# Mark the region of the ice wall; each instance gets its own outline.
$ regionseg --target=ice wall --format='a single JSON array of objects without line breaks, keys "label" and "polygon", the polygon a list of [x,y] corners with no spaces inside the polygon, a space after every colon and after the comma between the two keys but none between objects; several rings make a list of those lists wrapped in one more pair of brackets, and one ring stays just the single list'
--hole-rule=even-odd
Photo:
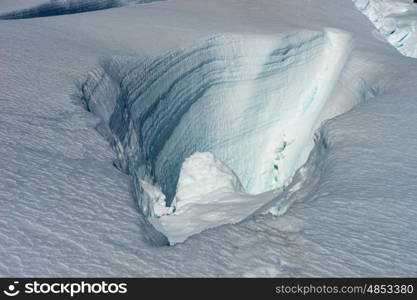
[{"label": "ice wall", "polygon": [[417,57],[417,4],[413,4],[411,1],[403,0],[353,0],[358,9],[367,16],[387,41],[390,43],[404,55],[412,57]]},{"label": "ice wall", "polygon": [[[314,132],[325,118],[345,111],[359,101],[341,86],[339,80],[351,50],[352,38],[346,33],[332,28],[322,32],[296,31],[277,36],[223,34],[212,37],[154,59],[139,59],[135,57],[115,57],[102,63],[102,67],[90,73],[82,89],[85,101],[89,109],[99,115],[103,121],[99,129],[110,141],[118,156],[117,166],[133,177],[134,195],[143,212],[161,232],[165,233],[172,243],[181,241],[190,235],[221,224],[238,222],[269,202],[305,161],[314,144],[313,139]],[[226,195],[212,189],[205,194],[195,192],[208,184],[206,176],[202,182],[195,175],[193,184],[186,187],[178,179],[184,172],[189,173],[190,164],[181,172],[182,163],[196,152],[211,153],[220,163],[197,164],[194,168],[230,170],[228,178],[237,178],[243,188],[228,189]],[[183,195],[196,193],[195,197],[188,198],[186,208],[181,208],[178,190]],[[341,100],[339,105],[332,103],[332,98]]]}]

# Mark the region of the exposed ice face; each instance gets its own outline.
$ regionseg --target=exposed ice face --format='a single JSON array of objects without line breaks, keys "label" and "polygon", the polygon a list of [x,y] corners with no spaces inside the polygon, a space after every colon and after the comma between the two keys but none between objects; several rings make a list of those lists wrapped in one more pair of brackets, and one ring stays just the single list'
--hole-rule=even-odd
[{"label": "exposed ice face", "polygon": [[[341,92],[338,82],[350,53],[352,40],[347,33],[332,28],[322,32],[296,31],[280,36],[242,35],[218,35],[154,59],[140,59],[132,57],[116,57],[103,63],[102,68],[91,73],[83,87],[83,93],[89,109],[100,115],[103,121],[102,131],[110,140],[119,157],[117,166],[133,177],[134,194],[144,214],[152,218],[162,218],[175,210],[175,219],[152,221],[163,225],[154,225],[175,242],[183,240],[190,235],[211,227],[240,221],[273,199],[276,193],[270,193],[248,201],[251,196],[280,188],[306,160],[313,145],[313,133],[326,117],[325,108],[333,104],[333,115],[347,110],[358,100],[352,97],[337,104],[331,103]],[[203,201],[212,201],[212,206],[194,210],[193,215],[181,213],[181,205],[201,206]],[[215,214],[221,207],[221,202],[230,203],[232,198],[237,199],[233,207],[223,208],[224,214]],[[229,196],[213,191],[213,187],[228,187]],[[218,176],[206,176],[209,169],[216,170]],[[193,188],[188,185],[189,174],[193,174]],[[211,154],[192,156],[197,151]],[[243,202],[251,202],[243,210]],[[227,172],[221,172],[223,163]],[[235,194],[230,197],[230,189]],[[201,222],[202,217],[209,221]],[[217,159],[223,162],[219,166]]]},{"label": "exposed ice face", "polygon": [[417,43],[417,5],[410,3],[413,1],[401,0],[353,0],[358,9],[367,16],[387,41],[393,45],[396,49],[406,56],[417,57],[417,49],[415,46]]}]

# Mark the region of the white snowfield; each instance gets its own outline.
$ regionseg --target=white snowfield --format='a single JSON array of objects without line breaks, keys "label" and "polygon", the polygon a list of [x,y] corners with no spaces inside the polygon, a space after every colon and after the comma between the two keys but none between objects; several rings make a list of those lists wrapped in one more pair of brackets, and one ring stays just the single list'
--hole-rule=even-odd
[{"label": "white snowfield", "polygon": [[[72,10],[79,1],[33,1],[32,6],[0,0],[0,28],[0,156],[0,275],[5,276],[316,276],[417,276],[417,264],[417,134],[415,127],[417,112],[417,60],[402,55],[378,34],[373,24],[348,0],[293,1],[175,0],[133,5],[103,9],[110,1],[90,1],[96,9]],[[402,53],[412,56],[417,46],[410,33]],[[40,13],[38,9],[52,4],[71,9]],[[370,0],[367,10],[376,7],[382,19],[392,15]],[[408,23],[397,14],[403,28],[415,28],[411,19]],[[390,0],[390,10],[397,6]]]},{"label": "white snowfield", "polygon": [[0,10],[0,19],[20,19],[44,17],[68,14],[82,13],[99,10],[114,8],[133,4],[154,2],[157,1],[166,1],[164,0],[48,0],[50,1],[42,0],[31,0],[24,2],[20,2],[23,0],[18,0],[11,3],[7,0],[3,0],[7,9],[8,8],[7,12],[1,13],[1,7]]}]

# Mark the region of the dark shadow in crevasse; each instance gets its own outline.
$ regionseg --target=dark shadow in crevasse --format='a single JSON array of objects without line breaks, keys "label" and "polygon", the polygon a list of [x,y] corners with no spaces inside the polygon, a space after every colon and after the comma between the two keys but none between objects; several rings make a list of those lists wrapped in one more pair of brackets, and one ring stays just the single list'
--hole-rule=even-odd
[{"label": "dark shadow in crevasse", "polygon": [[50,2],[38,5],[30,8],[13,11],[0,15],[0,19],[6,20],[15,19],[19,19],[36,18],[54,16],[69,14],[74,14],[100,10],[124,6],[126,5],[138,3],[148,3],[158,1],[164,1],[162,0],[50,0]]}]

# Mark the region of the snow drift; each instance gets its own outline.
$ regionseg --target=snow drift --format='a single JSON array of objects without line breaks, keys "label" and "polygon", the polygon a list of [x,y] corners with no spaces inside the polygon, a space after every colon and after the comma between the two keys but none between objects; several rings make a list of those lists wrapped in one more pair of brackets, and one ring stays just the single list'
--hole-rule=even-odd
[{"label": "snow drift", "polygon": [[[140,59],[136,57],[116,57],[102,62],[102,67],[90,73],[82,89],[83,97],[89,109],[99,115],[103,121],[99,129],[110,141],[118,156],[116,164],[120,169],[133,177],[134,195],[144,215],[173,242],[182,241],[190,235],[221,224],[238,222],[272,200],[284,184],[306,160],[313,145],[313,133],[328,115],[325,109],[331,106],[333,115],[344,112],[358,101],[356,97],[346,97],[338,104],[330,103],[346,91],[337,84],[350,53],[352,40],[347,33],[331,28],[322,32],[296,31],[280,36],[242,35],[227,34],[214,36],[182,49],[173,51],[154,59]],[[198,172],[214,169],[227,176],[197,176]],[[234,184],[222,182],[224,178],[232,180]],[[187,158],[186,165],[181,169],[183,163]]]}]

